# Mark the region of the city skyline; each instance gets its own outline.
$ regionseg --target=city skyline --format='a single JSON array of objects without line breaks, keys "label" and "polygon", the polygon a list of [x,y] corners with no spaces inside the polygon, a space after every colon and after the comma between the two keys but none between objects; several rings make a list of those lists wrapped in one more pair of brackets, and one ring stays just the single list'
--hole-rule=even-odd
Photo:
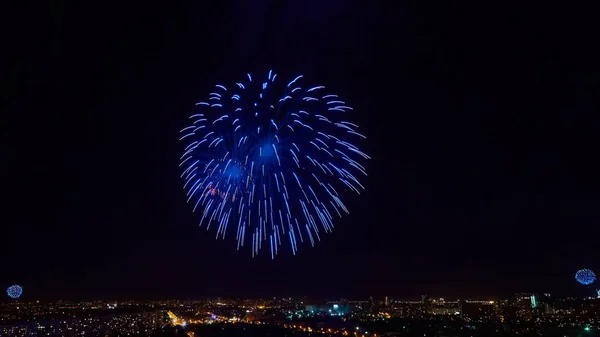
[{"label": "city skyline", "polygon": [[134,301],[91,301],[42,303],[38,301],[27,303],[0,303],[0,334],[16,337],[40,334],[70,336],[82,334],[94,336],[117,336],[124,334],[142,336],[163,336],[181,332],[185,336],[192,337],[199,333],[204,336],[211,336],[217,331],[228,336],[241,332],[245,336],[253,331],[286,336],[288,332],[336,336],[375,337],[383,335],[418,336],[422,335],[445,336],[505,336],[560,336],[584,333],[593,337],[598,330],[597,320],[600,313],[597,306],[600,298],[556,298],[549,294],[520,293],[509,300],[475,300],[447,301],[443,299],[431,299],[424,296],[418,301],[401,301],[387,298],[376,300],[349,301],[345,299],[330,301],[284,298],[276,298],[259,300],[241,299]]}]

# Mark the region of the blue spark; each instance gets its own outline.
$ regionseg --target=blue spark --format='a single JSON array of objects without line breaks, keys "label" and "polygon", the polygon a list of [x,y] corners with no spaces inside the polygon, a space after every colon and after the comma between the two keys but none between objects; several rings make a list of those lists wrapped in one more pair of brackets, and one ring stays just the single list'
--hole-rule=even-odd
[{"label": "blue spark", "polygon": [[588,269],[582,269],[577,271],[575,275],[575,279],[580,283],[584,285],[589,285],[595,282],[596,278],[595,274],[592,270]]},{"label": "blue spark", "polygon": [[22,295],[23,289],[21,286],[17,285],[13,285],[7,288],[7,295],[11,298],[16,299],[20,297]]},{"label": "blue spark", "polygon": [[321,239],[321,234],[331,232],[334,226],[333,216],[349,213],[339,193],[344,189],[358,193],[366,187],[359,181],[368,175],[362,162],[371,158],[354,144],[367,138],[358,130],[359,126],[346,120],[352,109],[336,95],[326,93],[324,86],[301,86],[302,76],[297,76],[285,86],[275,82],[276,75],[270,70],[266,79],[253,82],[252,76],[247,73],[247,81],[228,87],[219,84],[209,96],[210,103],[200,102],[195,105],[202,111],[189,117],[192,124],[180,130],[179,138],[185,145],[180,165],[187,199],[201,214],[200,226],[205,225],[208,230],[213,222],[216,227],[216,237],[224,239],[228,232],[236,233],[237,250],[249,244],[254,257],[263,248],[267,249],[273,259],[281,250],[282,242],[288,242],[294,256],[306,237],[312,246]]}]

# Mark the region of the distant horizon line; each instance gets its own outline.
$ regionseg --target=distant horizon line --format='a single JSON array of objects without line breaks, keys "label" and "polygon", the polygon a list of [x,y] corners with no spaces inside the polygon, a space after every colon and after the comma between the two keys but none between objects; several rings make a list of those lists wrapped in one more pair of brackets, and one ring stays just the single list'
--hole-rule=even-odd
[{"label": "distant horizon line", "polygon": [[[179,301],[221,301],[243,300],[266,301],[286,299],[326,302],[338,302],[344,300],[350,302],[367,302],[372,300],[379,302],[385,301],[386,297],[390,300],[395,301],[418,302],[422,301],[421,296],[381,296],[351,297],[313,296],[305,295],[303,296],[251,296],[247,297],[235,296],[206,296],[190,297],[152,298],[108,298],[102,299],[90,297],[89,298],[71,299],[65,298],[61,299],[39,298],[27,299],[29,298],[9,299],[1,299],[0,303],[13,303],[18,302],[22,303],[41,302],[142,302]],[[544,292],[518,292],[508,297],[499,295],[489,296],[431,296],[423,294],[428,299],[449,301],[458,300],[490,301],[499,300],[513,299],[519,294],[549,294]],[[578,298],[595,297],[593,296],[578,296],[574,294],[570,296],[564,295],[555,297],[559,298]]]}]

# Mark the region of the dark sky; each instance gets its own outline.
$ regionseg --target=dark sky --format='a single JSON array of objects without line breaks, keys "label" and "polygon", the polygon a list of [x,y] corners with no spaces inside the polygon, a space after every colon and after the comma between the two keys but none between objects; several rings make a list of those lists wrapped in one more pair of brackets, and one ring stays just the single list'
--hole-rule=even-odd
[{"label": "dark sky", "polygon": [[[10,11],[2,51],[10,58],[1,76],[2,145],[0,285],[22,284],[25,298],[148,298],[287,295],[342,296],[497,295],[523,291],[588,294],[572,280],[575,270],[584,267],[600,270],[598,173],[600,79],[593,11],[582,8],[431,4],[397,1],[254,1],[221,1],[170,2],[168,6],[149,1],[137,6],[54,1],[32,11],[27,5]],[[285,79],[303,73],[311,82],[330,86],[355,107],[356,118],[369,138],[367,150],[371,155],[366,193],[346,199],[352,215],[338,221],[335,231],[314,248],[303,246],[298,257],[283,256],[272,262],[268,254],[252,259],[248,251],[235,252],[235,241],[214,241],[214,233],[197,226],[199,219],[185,202],[178,165],[181,148],[177,136],[195,105],[216,83],[231,83],[248,73],[263,74],[273,67]]]}]

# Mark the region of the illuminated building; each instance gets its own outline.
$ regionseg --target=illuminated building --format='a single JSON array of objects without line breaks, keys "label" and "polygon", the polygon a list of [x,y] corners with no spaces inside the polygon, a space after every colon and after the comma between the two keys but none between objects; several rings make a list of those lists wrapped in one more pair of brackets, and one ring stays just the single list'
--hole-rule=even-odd
[{"label": "illuminated building", "polygon": [[537,297],[534,293],[533,296],[532,294],[530,298],[531,304],[531,308],[537,308],[538,306],[538,302]]}]

